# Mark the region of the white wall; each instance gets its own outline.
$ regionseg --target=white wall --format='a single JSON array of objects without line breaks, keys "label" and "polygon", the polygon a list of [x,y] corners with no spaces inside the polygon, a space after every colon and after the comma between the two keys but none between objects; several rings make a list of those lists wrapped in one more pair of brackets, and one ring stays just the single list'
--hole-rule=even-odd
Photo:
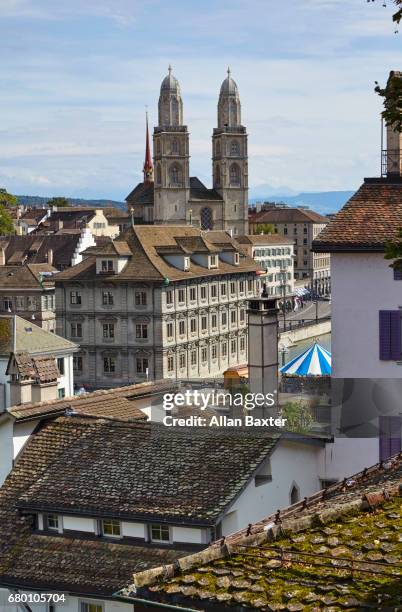
[{"label": "white wall", "polygon": [[172,530],[173,534],[173,542],[190,543],[198,543],[200,544],[207,543],[207,530],[188,527],[173,526]]},{"label": "white wall", "polygon": [[373,465],[379,461],[379,441],[377,437],[372,438],[335,438],[334,443],[326,445],[319,455],[318,472],[320,479],[334,479],[338,481],[357,473],[364,469]]},{"label": "white wall", "polygon": [[256,487],[254,480],[250,483],[230,509],[229,513],[236,511],[235,515],[231,514],[222,520],[222,535],[227,535],[239,529],[245,528],[249,523],[253,523],[275,512],[278,508],[282,508],[290,505],[290,491],[294,482],[299,486],[301,499],[319,490],[318,463],[318,458],[322,450],[320,446],[304,444],[287,440],[281,440],[273,451],[270,461],[271,465],[272,481]]},{"label": "white wall", "polygon": [[[98,604],[103,603],[104,608],[104,612],[133,612],[133,604],[116,601],[73,596],[67,594],[65,603],[61,602],[56,605],[56,610],[62,612],[80,612],[80,602],[84,601]],[[1,612],[21,612],[21,608],[18,608],[16,604],[8,603],[8,597],[11,593],[6,589],[0,588],[0,608]],[[28,603],[33,612],[47,612],[47,604],[43,603],[36,604],[32,603]],[[34,591],[24,591],[20,590],[21,593],[34,595]]]},{"label": "white wall", "polygon": [[402,374],[402,366],[390,361],[380,361],[379,356],[379,311],[383,309],[395,310],[402,306],[402,281],[394,281],[393,272],[383,253],[356,253],[352,254],[334,253],[331,257],[332,299],[332,376],[336,378],[400,378]]},{"label": "white wall", "polygon": [[[0,384],[5,386],[0,388],[3,393],[2,397],[0,399],[0,405],[2,408],[6,408],[10,406],[10,394],[9,377],[6,373],[9,357],[0,357]],[[5,399],[5,405],[3,404]]]},{"label": "white wall", "polygon": [[2,485],[6,477],[12,468],[13,450],[13,421],[9,418],[4,418],[0,420],[0,486]]},{"label": "white wall", "polygon": [[57,355],[57,358],[64,358],[64,375],[58,378],[58,383],[57,388],[59,389],[64,388],[65,392],[65,397],[70,397],[74,395],[74,388],[73,365],[73,355],[59,354],[61,355]]},{"label": "white wall", "polygon": [[28,440],[31,434],[39,422],[38,418],[37,420],[19,423],[17,422],[14,423],[13,440],[13,458],[15,459],[25,444]]}]

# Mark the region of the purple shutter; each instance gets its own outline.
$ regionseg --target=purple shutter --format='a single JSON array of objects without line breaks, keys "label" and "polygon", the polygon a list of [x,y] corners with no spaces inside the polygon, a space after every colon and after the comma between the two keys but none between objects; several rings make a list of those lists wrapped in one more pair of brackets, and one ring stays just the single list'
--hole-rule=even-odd
[{"label": "purple shutter", "polygon": [[379,419],[380,437],[379,442],[380,460],[385,460],[401,451],[401,416],[380,416]]},{"label": "purple shutter", "polygon": [[394,269],[393,272],[394,276],[394,280],[402,280],[402,269]]},{"label": "purple shutter", "polygon": [[399,310],[394,311],[386,310],[379,311],[379,333],[380,355],[380,360],[400,360],[402,347],[401,344],[401,314]]}]

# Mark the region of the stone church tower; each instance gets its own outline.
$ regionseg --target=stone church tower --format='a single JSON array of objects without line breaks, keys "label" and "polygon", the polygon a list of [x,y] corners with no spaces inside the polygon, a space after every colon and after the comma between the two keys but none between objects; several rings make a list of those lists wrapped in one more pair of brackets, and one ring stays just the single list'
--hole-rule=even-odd
[{"label": "stone church tower", "polygon": [[221,196],[223,200],[223,213],[224,229],[233,229],[235,234],[248,234],[248,157],[246,128],[241,125],[241,105],[237,86],[228,68],[228,75],[221,86],[218,104],[218,127],[214,129],[212,142],[213,150],[213,187]]},{"label": "stone church tower", "polygon": [[153,142],[154,146],[154,224],[181,224],[186,223],[187,205],[190,195],[189,160],[189,134],[187,126],[183,125],[183,106],[179,83],[172,73],[170,65],[168,74],[162,81],[158,106],[158,126],[154,128]]}]

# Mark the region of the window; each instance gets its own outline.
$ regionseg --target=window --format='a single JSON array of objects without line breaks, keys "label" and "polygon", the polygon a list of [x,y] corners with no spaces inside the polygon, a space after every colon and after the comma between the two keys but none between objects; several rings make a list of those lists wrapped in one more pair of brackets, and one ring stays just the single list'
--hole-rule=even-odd
[{"label": "window", "polygon": [[103,338],[106,339],[114,339],[115,336],[114,325],[113,323],[107,323],[103,324]]},{"label": "window", "polygon": [[114,304],[114,300],[113,293],[110,291],[103,291],[102,294],[102,304],[105,305],[112,305]]},{"label": "window", "polygon": [[237,251],[234,256],[234,261],[235,265],[239,265],[240,257],[239,253]]},{"label": "window", "polygon": [[191,366],[195,366],[197,363],[197,352],[196,350],[192,350],[190,354],[191,362]]},{"label": "window", "polygon": [[243,309],[240,309],[240,323],[244,323],[245,321],[245,309],[241,308]]},{"label": "window", "polygon": [[202,363],[206,363],[207,361],[207,350],[204,346],[201,350],[201,359]]},{"label": "window", "polygon": [[65,388],[59,388],[58,391],[58,399],[61,399],[65,397]]},{"label": "window", "polygon": [[52,530],[58,531],[59,529],[59,519],[58,515],[54,514],[50,514],[46,515],[46,523],[47,529]]},{"label": "window", "polygon": [[179,289],[178,292],[178,302],[181,304],[185,303],[185,293],[184,289]]},{"label": "window", "polygon": [[240,351],[243,352],[245,351],[245,338],[243,335],[240,339]]},{"label": "window", "polygon": [[321,489],[325,489],[337,483],[339,481],[335,479],[321,479],[320,482]]},{"label": "window", "polygon": [[207,330],[207,318],[206,316],[202,316],[201,319],[201,330],[203,331]]},{"label": "window", "polygon": [[166,293],[166,304],[168,305],[172,305],[173,303],[173,294],[172,290],[168,290]]},{"label": "window", "polygon": [[235,295],[236,291],[236,289],[235,282],[231,282],[230,285],[230,291],[231,295]]},{"label": "window", "polygon": [[185,333],[185,322],[184,320],[180,320],[179,323],[179,335],[184,335]]},{"label": "window", "polygon": [[57,367],[61,376],[65,374],[65,365],[64,358],[57,358]]},{"label": "window", "polygon": [[210,258],[210,268],[214,268],[218,267],[218,260],[216,255],[211,255]]},{"label": "window", "polygon": [[177,153],[178,151],[178,143],[176,139],[173,139],[171,146],[171,149],[172,153]]},{"label": "window", "polygon": [[192,333],[196,333],[197,327],[197,325],[196,318],[191,318],[190,321],[190,332]]},{"label": "window", "polygon": [[247,282],[247,289],[249,293],[253,291],[253,282],[250,278]]},{"label": "window", "polygon": [[400,415],[392,416],[385,416],[381,415],[379,418],[379,424],[380,434],[379,438],[380,452],[380,460],[383,461],[401,451],[401,419]]},{"label": "window", "polygon": [[240,169],[238,165],[233,163],[230,167],[230,185],[233,186],[240,186]]},{"label": "window", "polygon": [[381,310],[379,313],[379,328],[380,360],[392,360],[396,361],[400,360],[402,347],[401,344],[401,312],[398,310],[393,311],[389,310]]},{"label": "window", "polygon": [[190,301],[194,302],[195,300],[196,302],[196,288],[192,287],[191,289],[190,287]]},{"label": "window", "polygon": [[207,288],[204,286],[202,286],[201,289],[201,298],[202,300],[206,300],[207,296]]},{"label": "window", "polygon": [[168,322],[166,326],[167,334],[168,339],[173,337],[173,324],[172,322]]},{"label": "window", "polygon": [[288,234],[288,230],[286,226],[283,230],[284,235],[287,235]]},{"label": "window", "polygon": [[81,372],[83,368],[83,364],[82,357],[81,355],[73,355],[73,370],[76,372]]},{"label": "window", "polygon": [[136,369],[137,373],[142,374],[147,374],[147,373],[149,366],[149,362],[147,358],[137,358],[136,361]]},{"label": "window", "polygon": [[18,296],[14,299],[16,299],[16,309],[19,310],[24,310],[25,308],[25,298],[22,296]]},{"label": "window", "polygon": [[101,271],[104,272],[113,272],[114,268],[113,264],[113,260],[102,260],[101,263]]},{"label": "window", "polygon": [[239,144],[237,141],[232,141],[231,143],[230,150],[230,154],[235,156],[239,155],[240,151]]},{"label": "window", "polygon": [[135,292],[135,305],[138,306],[145,306],[147,303],[147,295],[145,291],[139,291]]},{"label": "window", "polygon": [[236,354],[237,345],[236,340],[231,340],[231,354],[234,355]]},{"label": "window", "polygon": [[226,283],[222,283],[221,286],[221,296],[225,297],[226,296],[226,292],[227,288],[226,287]]},{"label": "window", "polygon": [[171,166],[169,174],[170,178],[170,182],[171,186],[179,186],[180,184],[180,170],[179,165],[175,164]]},{"label": "window", "polygon": [[211,285],[211,298],[216,298],[217,296],[217,287],[214,283],[214,285]]},{"label": "window", "polygon": [[298,502],[300,498],[299,486],[298,488],[298,486],[294,484],[291,489],[290,496],[290,504],[292,505]]},{"label": "window", "polygon": [[[394,280],[402,280],[402,269],[395,269],[394,268],[393,273]],[[17,307],[18,309],[18,304]]]},{"label": "window", "polygon": [[216,329],[217,327],[217,316],[216,314],[212,314],[211,317],[211,325],[212,329]]},{"label": "window", "polygon": [[109,537],[121,537],[121,526],[120,522],[112,519],[103,519],[101,522],[101,526],[102,534]]},{"label": "window", "polygon": [[227,343],[225,342],[223,342],[221,346],[221,353],[222,357],[226,357],[227,355]]},{"label": "window", "polygon": [[244,293],[244,282],[242,279],[239,284],[239,291],[240,293]]},{"label": "window", "polygon": [[151,541],[156,542],[170,542],[171,538],[170,537],[170,530],[168,525],[162,525],[152,524],[150,528],[150,537]]},{"label": "window", "polygon": [[74,338],[82,338],[82,324],[80,323],[71,323],[71,337]]},{"label": "window", "polygon": [[71,291],[70,294],[70,304],[75,305],[81,305],[82,303],[82,297],[80,292],[78,291]]},{"label": "window", "polygon": [[227,324],[227,314],[226,312],[222,312],[221,315],[221,322],[222,326],[226,326]]},{"label": "window", "polygon": [[180,353],[179,358],[179,365],[180,369],[184,369],[186,366],[186,354],[184,353]]},{"label": "window", "polygon": [[237,319],[236,314],[237,314],[235,310],[232,310],[231,313],[231,324],[236,324],[236,317]]},{"label": "window", "polygon": [[116,361],[114,357],[105,357],[103,360],[103,365],[104,373],[115,373],[116,369]]},{"label": "window", "polygon": [[204,207],[201,211],[200,215],[201,225],[201,229],[204,230],[211,230],[213,227],[213,216],[211,208],[207,207]]},{"label": "window", "polygon": [[136,324],[136,338],[139,339],[144,339],[148,338],[148,325],[146,324]]},{"label": "window", "polygon": [[174,360],[172,356],[169,356],[167,360],[167,366],[168,372],[173,372],[174,370]]},{"label": "window", "polygon": [[212,344],[211,347],[211,356],[214,361],[217,357],[217,346],[216,344]]},{"label": "window", "polygon": [[81,602],[80,607],[80,612],[104,612],[104,609],[103,604],[87,602]]}]

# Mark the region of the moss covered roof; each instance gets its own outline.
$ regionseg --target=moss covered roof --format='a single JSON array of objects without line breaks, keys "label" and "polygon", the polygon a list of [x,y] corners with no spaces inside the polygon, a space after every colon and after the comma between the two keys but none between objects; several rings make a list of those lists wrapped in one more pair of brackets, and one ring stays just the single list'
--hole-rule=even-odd
[{"label": "moss covered roof", "polygon": [[299,504],[281,521],[267,523],[251,535],[229,538],[197,554],[183,559],[162,573],[155,570],[134,575],[134,584],[126,589],[125,594],[154,601],[203,610],[277,610],[298,611],[357,609],[390,610],[402,609],[402,593],[401,582],[402,522],[401,507],[402,459],[398,456],[389,466],[376,466],[369,472],[315,498],[306,508]]}]

